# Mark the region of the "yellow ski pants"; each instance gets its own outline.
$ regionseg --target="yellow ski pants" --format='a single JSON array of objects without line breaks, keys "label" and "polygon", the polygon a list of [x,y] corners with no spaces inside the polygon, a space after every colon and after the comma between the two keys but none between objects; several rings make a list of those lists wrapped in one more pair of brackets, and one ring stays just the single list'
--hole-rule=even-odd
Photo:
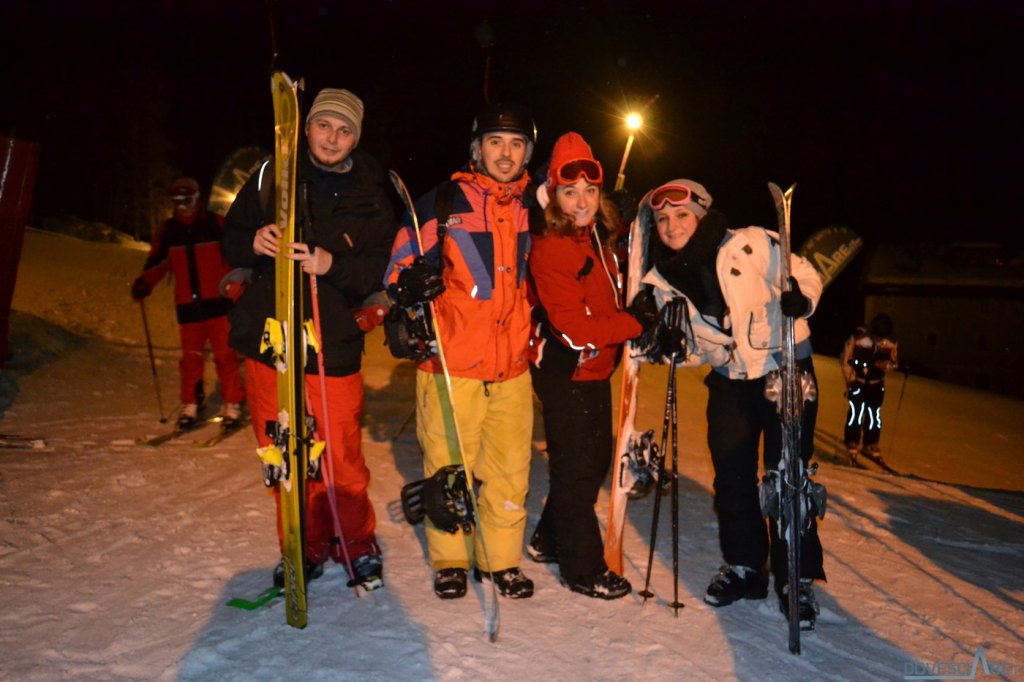
[{"label": "yellow ski pants", "polygon": [[417,410],[417,436],[424,454],[424,473],[427,478],[445,465],[463,463],[478,486],[477,500],[480,529],[467,536],[461,530],[452,535],[425,521],[430,563],[434,570],[457,567],[469,568],[474,565],[485,571],[497,571],[519,566],[526,522],[525,498],[528,492],[533,424],[532,386],[529,372],[507,381],[488,383],[473,379],[452,377],[452,400],[462,442],[460,454],[442,375],[418,370],[416,378]]}]

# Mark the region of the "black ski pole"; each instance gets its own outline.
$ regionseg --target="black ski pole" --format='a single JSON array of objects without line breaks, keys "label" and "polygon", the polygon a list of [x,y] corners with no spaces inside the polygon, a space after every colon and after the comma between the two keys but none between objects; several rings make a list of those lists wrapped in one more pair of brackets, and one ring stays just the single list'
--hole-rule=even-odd
[{"label": "black ski pole", "polygon": [[144,301],[140,300],[139,302],[143,326],[155,389],[160,419],[161,424],[166,423],[167,419],[164,414],[159,382],[156,368],[153,348],[146,314]]},{"label": "black ski pole", "polygon": [[671,481],[672,503],[673,559],[673,570],[674,582],[673,601],[669,605],[673,608],[674,616],[678,618],[678,611],[685,606],[679,601],[679,501],[678,478],[678,424],[676,390],[676,366],[674,361],[670,367],[670,385],[673,398],[671,411],[672,431],[672,477]]},{"label": "black ski pole", "polygon": [[639,594],[643,599],[643,604],[655,595],[649,589],[656,544],[657,532],[660,517],[661,495],[666,471],[664,463],[664,454],[668,445],[669,433],[671,422],[671,415],[674,410],[674,393],[672,379],[676,354],[674,351],[670,358],[669,378],[666,393],[666,399],[657,475],[654,490],[655,497],[652,515],[652,522],[650,534],[649,551],[644,588]]}]

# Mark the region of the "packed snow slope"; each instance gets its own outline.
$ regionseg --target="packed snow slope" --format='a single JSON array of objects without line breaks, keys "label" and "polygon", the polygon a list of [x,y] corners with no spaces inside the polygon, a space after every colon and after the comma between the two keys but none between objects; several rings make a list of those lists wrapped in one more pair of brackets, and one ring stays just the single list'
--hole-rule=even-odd
[{"label": "packed snow slope", "polygon": [[[559,585],[556,568],[523,560],[524,570],[538,583],[534,599],[502,602],[499,641],[486,642],[481,602],[490,594],[474,584],[466,599],[444,602],[433,597],[422,529],[406,524],[397,505],[402,484],[420,477],[420,457],[412,425],[402,429],[412,407],[413,366],[391,359],[378,332],[369,337],[364,371],[367,390],[364,441],[385,564],[385,589],[358,596],[345,587],[345,571],[334,564],[309,589],[309,626],[301,631],[286,626],[281,602],[250,613],[224,606],[231,597],[254,597],[266,587],[278,558],[272,500],[262,485],[251,432],[245,431],[211,449],[194,448],[190,436],[154,449],[134,444],[136,437],[163,432],[139,312],[127,292],[145,257],[144,247],[94,243],[31,230],[26,240],[14,303],[13,353],[0,383],[0,433],[45,437],[33,447],[0,450],[0,678],[7,680],[898,680],[914,675],[968,674],[979,651],[991,674],[979,663],[976,679],[1024,679],[1024,482],[1022,402],[914,377],[891,377],[882,446],[898,476],[850,467],[838,454],[845,403],[836,359],[816,357],[821,390],[817,477],[829,490],[829,508],[821,527],[829,582],[816,587],[821,609],[816,632],[804,634],[803,656],[788,654],[786,624],[773,598],[712,609],[700,597],[720,563],[705,436],[703,370],[679,371],[681,450],[679,596],[686,606],[674,616],[670,518],[662,513],[649,602],[634,595],[607,603],[571,593]],[[176,402],[177,340],[169,287],[163,286],[146,302],[165,414]],[[627,578],[642,588],[653,500],[632,503],[626,537]],[[641,371],[640,426],[660,431],[667,369],[645,365]],[[528,510],[532,529],[547,491],[543,427],[538,417]],[[597,512],[604,518],[608,496],[602,493]]]}]

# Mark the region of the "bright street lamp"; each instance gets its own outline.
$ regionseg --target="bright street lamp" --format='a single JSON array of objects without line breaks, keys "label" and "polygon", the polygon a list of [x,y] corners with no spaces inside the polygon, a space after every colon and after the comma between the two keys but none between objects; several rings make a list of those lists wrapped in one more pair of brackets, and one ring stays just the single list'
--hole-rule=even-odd
[{"label": "bright street lamp", "polygon": [[635,137],[635,132],[642,126],[642,119],[640,115],[634,112],[632,112],[627,115],[625,120],[627,127],[630,131],[622,158],[614,189],[616,191],[623,189],[625,180],[625,170],[629,154]]}]

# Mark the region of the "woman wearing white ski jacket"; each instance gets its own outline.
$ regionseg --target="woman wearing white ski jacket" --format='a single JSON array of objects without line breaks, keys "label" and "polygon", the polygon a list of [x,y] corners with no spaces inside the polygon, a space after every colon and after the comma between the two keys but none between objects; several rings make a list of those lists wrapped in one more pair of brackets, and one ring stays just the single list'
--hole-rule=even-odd
[{"label": "woman wearing white ski jacket", "polygon": [[[724,331],[713,317],[706,317],[686,298],[696,346],[691,346],[687,365],[711,364],[715,371],[732,379],[757,379],[777,369],[781,344],[782,314],[778,304],[780,293],[778,282],[779,251],[777,234],[760,227],[728,229],[715,258],[715,270],[728,310],[726,323],[731,326],[731,333]],[[807,317],[814,312],[823,287],[820,278],[811,264],[800,256],[793,256],[792,275],[810,304]],[[655,265],[641,281],[652,286],[659,309],[670,299],[686,296],[671,286]],[[806,318],[801,317],[794,320],[794,335],[799,359],[809,358],[811,353],[809,325]]]},{"label": "woman wearing white ski jacket", "polygon": [[[764,436],[763,471],[776,470],[781,456],[781,423],[774,403],[764,396],[768,375],[780,367],[783,315],[794,318],[797,365],[813,379],[809,325],[806,320],[816,307],[823,285],[812,265],[800,256],[791,257],[792,292],[781,292],[779,277],[780,253],[777,233],[758,227],[726,229],[724,215],[710,209],[712,197],[700,183],[680,178],[653,190],[642,208],[658,233],[651,236],[649,262],[654,265],[642,280],[651,286],[659,308],[674,300],[685,302],[680,335],[686,345],[685,365],[710,364],[711,370],[704,379],[709,391],[707,408],[708,442],[715,473],[715,506],[719,520],[719,537],[725,563],[708,587],[705,602],[721,607],[740,599],[765,599],[769,580],[765,570],[768,559],[782,610],[788,610],[786,543],[778,537],[776,523],[764,521],[758,493],[758,459],[760,439]],[[814,521],[803,539],[801,557],[800,616],[803,628],[813,628],[817,608],[810,582],[824,577],[821,546]],[[801,455],[806,464],[812,454],[817,401],[805,402],[802,425]]]}]

